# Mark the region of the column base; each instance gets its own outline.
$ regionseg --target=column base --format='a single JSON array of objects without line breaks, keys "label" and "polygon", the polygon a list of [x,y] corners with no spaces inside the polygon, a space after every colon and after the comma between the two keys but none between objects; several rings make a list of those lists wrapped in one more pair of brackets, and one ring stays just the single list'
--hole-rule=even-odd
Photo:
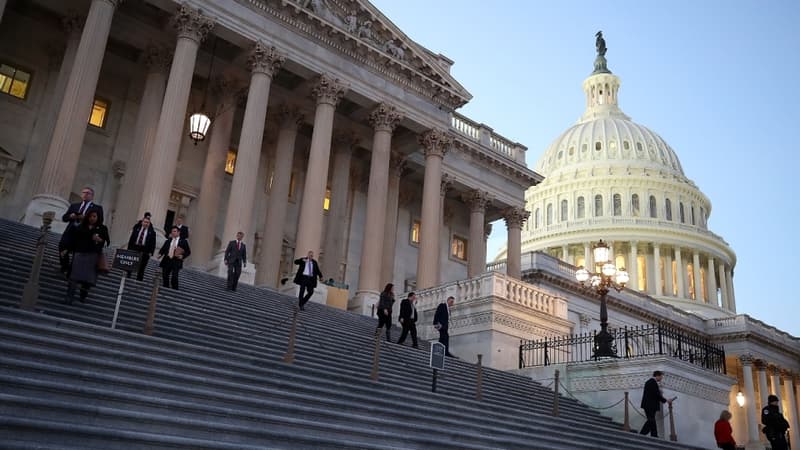
[{"label": "column base", "polygon": [[[310,299],[309,302],[327,305],[328,290],[328,286],[319,282],[314,290],[314,293]],[[290,296],[297,300],[298,298],[300,286],[293,283],[290,279],[285,285],[281,285],[278,290],[282,294]]]},{"label": "column base", "polygon": [[[227,279],[228,268],[224,263],[224,253],[220,252],[208,263],[206,271],[221,278]],[[248,263],[242,270],[239,280],[239,284],[245,284],[254,285],[255,282],[256,270],[253,264]]]},{"label": "column base", "polygon": [[[353,298],[348,301],[348,311],[358,314],[368,316],[374,316],[374,310],[381,295],[376,291],[358,291]],[[399,306],[397,306],[397,307],[399,311]]]},{"label": "column base", "polygon": [[51,231],[55,233],[62,233],[68,224],[61,220],[62,215],[66,212],[69,207],[69,202],[55,195],[47,194],[40,194],[33,197],[27,207],[24,215],[22,219],[22,223],[36,227],[42,227],[42,216],[45,211],[52,211],[56,214],[51,226]]}]

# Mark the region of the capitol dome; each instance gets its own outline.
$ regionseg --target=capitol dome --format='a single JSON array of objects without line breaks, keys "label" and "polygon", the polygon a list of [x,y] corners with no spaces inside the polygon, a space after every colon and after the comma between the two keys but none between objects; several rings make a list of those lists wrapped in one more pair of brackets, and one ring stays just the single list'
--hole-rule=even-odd
[{"label": "capitol dome", "polygon": [[661,136],[644,126],[633,122],[619,107],[620,78],[607,69],[604,56],[599,55],[595,63],[595,70],[583,83],[587,108],[576,124],[566,130],[549,146],[537,163],[535,170],[545,177],[544,181],[526,192],[526,203],[531,215],[522,232],[522,251],[544,251],[576,266],[592,267],[590,246],[601,239],[610,244],[615,265],[626,268],[631,278],[628,287],[706,317],[721,317],[736,312],[733,282],[734,252],[721,237],[707,229],[712,203],[685,174],[676,153]]}]

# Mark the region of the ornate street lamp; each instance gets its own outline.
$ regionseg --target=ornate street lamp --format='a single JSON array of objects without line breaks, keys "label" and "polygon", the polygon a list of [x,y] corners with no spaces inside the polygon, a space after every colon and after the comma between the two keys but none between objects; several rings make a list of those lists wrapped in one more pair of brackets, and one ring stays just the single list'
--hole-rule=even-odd
[{"label": "ornate street lamp", "polygon": [[610,287],[620,292],[629,281],[629,275],[624,268],[617,269],[611,261],[609,247],[601,239],[593,248],[594,263],[598,272],[591,272],[583,267],[576,271],[576,280],[584,286],[593,288],[601,297],[600,317],[601,329],[595,336],[595,357],[617,357],[613,343],[614,338],[608,331],[607,295]]},{"label": "ornate street lamp", "polygon": [[740,408],[744,407],[745,403],[745,397],[744,395],[740,390],[736,396],[736,401]]}]

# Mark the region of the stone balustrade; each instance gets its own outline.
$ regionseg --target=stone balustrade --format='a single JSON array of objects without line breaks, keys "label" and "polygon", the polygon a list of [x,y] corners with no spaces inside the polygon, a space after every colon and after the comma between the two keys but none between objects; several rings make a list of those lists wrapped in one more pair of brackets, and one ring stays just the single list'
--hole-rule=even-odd
[{"label": "stone balustrade", "polygon": [[547,226],[541,226],[536,234],[538,239],[543,239],[548,237],[562,234],[568,231],[602,227],[626,226],[649,227],[659,230],[669,229],[681,231],[688,231],[710,237],[728,245],[726,241],[720,236],[706,229],[699,223],[696,225],[687,224],[655,218],[642,217],[638,218],[614,217],[598,217],[559,223]]},{"label": "stone balustrade", "polygon": [[496,133],[489,127],[484,124],[480,124],[471,120],[464,116],[454,112],[451,117],[451,129],[457,133],[480,145],[519,163],[525,165],[525,153],[527,148],[518,143],[515,143]]}]

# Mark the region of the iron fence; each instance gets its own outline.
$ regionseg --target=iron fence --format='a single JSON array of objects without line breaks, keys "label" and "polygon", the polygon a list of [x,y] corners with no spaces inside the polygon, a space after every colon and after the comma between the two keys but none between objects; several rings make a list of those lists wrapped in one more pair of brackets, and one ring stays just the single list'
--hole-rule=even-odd
[{"label": "iron fence", "polygon": [[[686,332],[664,324],[655,324],[613,329],[608,330],[614,337],[613,347],[618,358],[631,359],[657,355],[664,355],[679,359],[719,373],[726,373],[725,356],[723,347],[714,344],[704,337]],[[519,350],[519,368],[576,363],[596,360],[595,332],[538,340],[522,341]]]}]

